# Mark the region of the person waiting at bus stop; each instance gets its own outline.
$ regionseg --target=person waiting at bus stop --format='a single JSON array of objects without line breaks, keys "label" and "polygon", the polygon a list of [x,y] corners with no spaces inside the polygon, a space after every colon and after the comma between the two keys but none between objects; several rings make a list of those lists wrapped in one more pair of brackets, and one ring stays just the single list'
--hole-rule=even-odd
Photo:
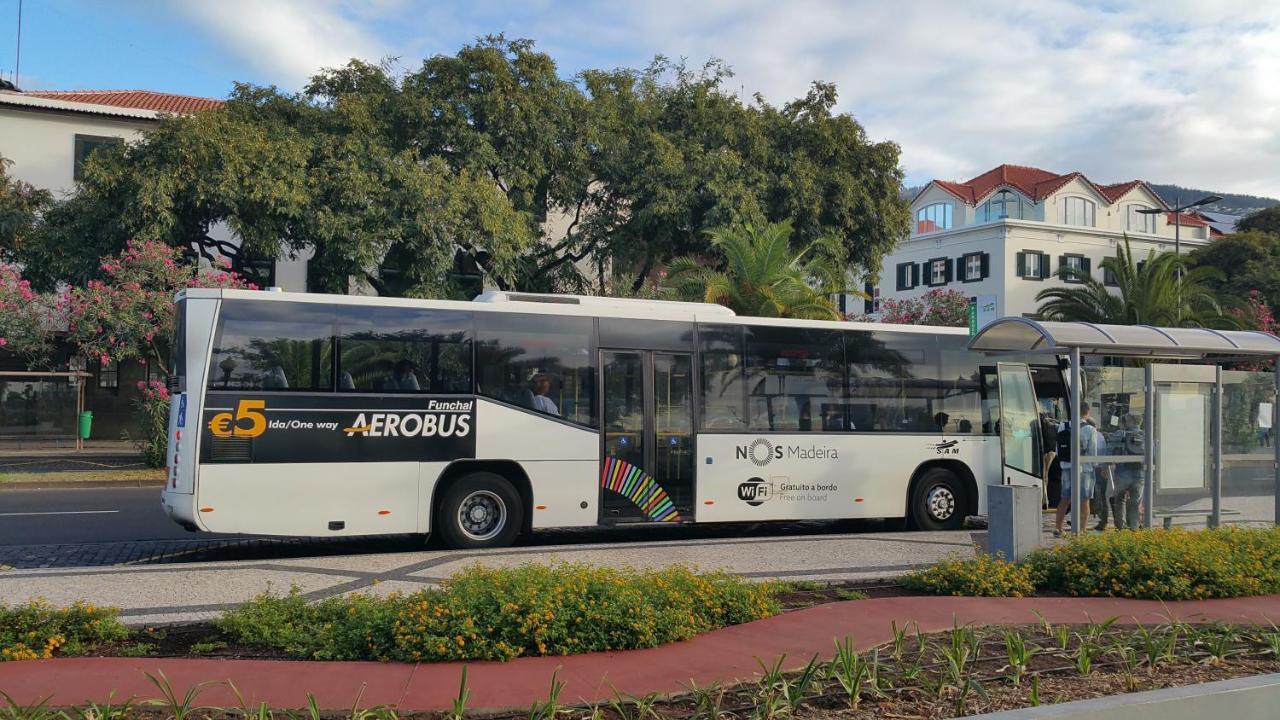
[{"label": "person waiting at bus stop", "polygon": [[[1139,462],[1118,463],[1114,467],[1114,484],[1110,503],[1116,529],[1126,529],[1136,530],[1141,527],[1140,512],[1144,487],[1143,464]],[[1122,431],[1117,438],[1117,453],[1127,455],[1142,455],[1144,451],[1143,439],[1139,417],[1132,413],[1124,415],[1121,422]]]},{"label": "person waiting at bus stop", "polygon": [[[1071,465],[1073,458],[1070,436],[1070,423],[1063,423],[1059,430],[1058,443],[1058,457],[1062,472],[1061,495],[1056,513],[1054,536],[1061,537],[1065,516],[1071,509],[1072,494]],[[1082,456],[1092,456],[1097,454],[1097,431],[1088,421],[1089,405],[1083,402],[1080,411],[1080,452]],[[1087,526],[1089,501],[1092,497],[1095,481],[1092,463],[1081,463],[1080,469],[1081,495],[1080,515],[1082,528]]]}]

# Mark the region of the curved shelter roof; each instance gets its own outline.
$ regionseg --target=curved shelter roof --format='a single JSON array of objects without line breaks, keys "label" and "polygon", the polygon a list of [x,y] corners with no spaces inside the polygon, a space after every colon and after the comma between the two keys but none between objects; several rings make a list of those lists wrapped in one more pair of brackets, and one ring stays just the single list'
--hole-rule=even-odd
[{"label": "curved shelter roof", "polygon": [[1256,331],[1231,331],[1202,328],[1166,328],[1143,325],[1109,325],[1080,322],[1038,321],[1020,317],[1004,317],[991,322],[979,331],[969,344],[971,350],[986,352],[1065,353],[1076,347],[1084,354],[1198,358],[1211,355],[1232,356],[1280,356],[1280,338],[1267,333]]}]

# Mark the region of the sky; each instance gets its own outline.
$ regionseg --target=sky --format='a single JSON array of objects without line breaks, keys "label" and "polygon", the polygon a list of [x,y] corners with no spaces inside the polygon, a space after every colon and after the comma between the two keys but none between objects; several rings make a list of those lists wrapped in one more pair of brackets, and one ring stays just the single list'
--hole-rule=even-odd
[{"label": "sky", "polygon": [[[237,81],[298,90],[316,69],[359,59],[398,58],[399,66],[413,70],[425,57],[453,53],[479,36],[494,33],[533,40],[554,58],[566,78],[585,68],[643,67],[657,54],[697,63],[720,58],[736,72],[728,86],[778,105],[804,94],[812,80],[834,81],[840,91],[839,110],[854,115],[874,139],[898,142],[908,185],[935,179],[965,180],[1000,163],[1031,165],[1059,172],[1077,170],[1103,184],[1134,179],[1280,198],[1280,0],[1155,0],[1151,2],[1064,0],[765,0],[526,1],[294,0],[24,0],[19,86],[30,89],[144,89],[223,98]],[[14,71],[19,0],[0,0],[0,76],[9,79]]]}]

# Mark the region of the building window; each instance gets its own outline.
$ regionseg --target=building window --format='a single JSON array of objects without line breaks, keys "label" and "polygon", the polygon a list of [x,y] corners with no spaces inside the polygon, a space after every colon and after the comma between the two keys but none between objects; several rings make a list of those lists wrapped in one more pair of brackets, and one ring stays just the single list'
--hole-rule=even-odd
[{"label": "building window", "polygon": [[[1059,271],[1068,270],[1085,275],[1089,274],[1091,270],[1091,264],[1088,258],[1079,254],[1065,254],[1059,257]],[[1069,275],[1063,274],[1061,278],[1063,282],[1072,283],[1081,283],[1085,282],[1084,278],[1077,275]]]},{"label": "building window", "polygon": [[1132,232],[1140,232],[1150,234],[1155,234],[1155,215],[1141,213],[1140,210],[1145,210],[1152,209],[1151,206],[1142,204],[1130,204],[1126,206],[1126,230]]},{"label": "building window", "polygon": [[116,137],[96,136],[76,134],[74,138],[73,173],[73,178],[78,181],[83,179],[83,167],[90,154],[99,148],[113,146],[123,142],[122,138]]},{"label": "building window", "polygon": [[1081,197],[1065,197],[1061,203],[1060,224],[1090,227],[1095,226],[1095,216],[1096,206],[1094,202]]},{"label": "building window", "polygon": [[920,268],[918,264],[914,263],[901,263],[896,266],[896,288],[898,291],[911,290],[918,286],[920,282]]},{"label": "building window", "polygon": [[927,284],[932,287],[940,286],[948,284],[953,279],[952,270],[952,265],[949,258],[935,258],[927,261],[928,279]]},{"label": "building window", "polygon": [[1115,275],[1111,269],[1103,266],[1103,282],[1105,286],[1114,287],[1118,287],[1119,284]]},{"label": "building window", "polygon": [[983,223],[1006,219],[1023,219],[1024,215],[1022,197],[1018,194],[1008,190],[1001,190],[979,207],[977,211],[977,222]]},{"label": "building window", "polygon": [[917,233],[920,234],[949,229],[952,227],[952,220],[953,206],[949,203],[935,203],[922,208],[916,212],[917,228]]},{"label": "building window", "polygon": [[989,276],[989,254],[978,252],[966,254],[957,259],[956,270],[962,282],[971,282],[983,280]]},{"label": "building window", "polygon": [[112,360],[107,363],[99,365],[97,383],[97,388],[108,389],[118,389],[119,385],[119,365],[117,360]]},{"label": "building window", "polygon": [[1049,255],[1038,251],[1022,251],[1017,254],[1017,276],[1026,279],[1043,280],[1049,277]]}]

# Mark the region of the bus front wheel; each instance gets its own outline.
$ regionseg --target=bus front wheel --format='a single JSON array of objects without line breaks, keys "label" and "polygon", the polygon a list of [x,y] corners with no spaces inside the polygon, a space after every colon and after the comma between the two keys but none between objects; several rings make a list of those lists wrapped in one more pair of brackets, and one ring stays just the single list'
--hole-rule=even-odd
[{"label": "bus front wheel", "polygon": [[916,527],[922,530],[954,530],[963,527],[967,498],[964,485],[956,474],[944,468],[935,467],[927,470],[920,476],[913,489],[911,501],[911,517]]},{"label": "bus front wheel", "polygon": [[447,488],[442,497],[436,515],[436,529],[447,547],[458,549],[471,549],[509,546],[515,539],[523,526],[523,505],[520,495],[504,477],[491,472],[475,472],[464,476]]}]

